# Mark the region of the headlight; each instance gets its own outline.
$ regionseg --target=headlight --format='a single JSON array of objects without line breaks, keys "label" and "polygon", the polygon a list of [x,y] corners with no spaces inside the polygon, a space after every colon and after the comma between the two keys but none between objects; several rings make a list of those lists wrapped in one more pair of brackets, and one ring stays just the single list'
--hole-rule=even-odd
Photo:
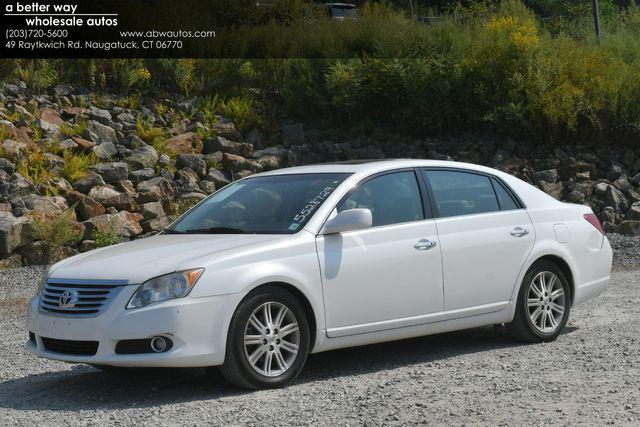
[{"label": "headlight", "polygon": [[37,291],[36,296],[40,296],[43,293],[44,287],[49,276],[50,272],[50,268],[47,268],[47,269],[41,278],[37,288]]},{"label": "headlight", "polygon": [[205,269],[203,268],[177,272],[168,274],[151,279],[143,283],[135,292],[128,303],[126,308],[129,309],[143,307],[152,303],[156,302],[185,297],[191,290]]}]

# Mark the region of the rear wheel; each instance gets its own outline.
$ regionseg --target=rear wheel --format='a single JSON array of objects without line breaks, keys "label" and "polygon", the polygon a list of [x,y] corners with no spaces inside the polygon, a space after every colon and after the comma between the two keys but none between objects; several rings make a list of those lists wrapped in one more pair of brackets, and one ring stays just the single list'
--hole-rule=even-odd
[{"label": "rear wheel", "polygon": [[550,261],[543,260],[535,263],[529,270],[523,280],[519,294],[513,322],[509,325],[512,333],[516,339],[526,342],[547,342],[555,340],[562,331],[568,319],[571,306],[570,289],[568,281],[559,267]]},{"label": "rear wheel", "polygon": [[281,387],[294,380],[302,369],[308,353],[310,337],[308,324],[303,307],[295,297],[285,290],[274,287],[265,287],[250,295],[240,304],[231,321],[227,342],[225,362],[220,368],[223,375],[233,384],[243,388],[256,389]]}]

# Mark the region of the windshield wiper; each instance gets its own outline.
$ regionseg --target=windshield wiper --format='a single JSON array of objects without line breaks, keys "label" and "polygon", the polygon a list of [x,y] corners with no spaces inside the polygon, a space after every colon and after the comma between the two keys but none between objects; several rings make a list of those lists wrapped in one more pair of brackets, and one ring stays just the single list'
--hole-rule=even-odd
[{"label": "windshield wiper", "polygon": [[212,228],[197,229],[193,229],[182,231],[172,229],[164,231],[167,234],[248,234],[249,232],[245,230],[237,228],[229,227],[210,227]]}]

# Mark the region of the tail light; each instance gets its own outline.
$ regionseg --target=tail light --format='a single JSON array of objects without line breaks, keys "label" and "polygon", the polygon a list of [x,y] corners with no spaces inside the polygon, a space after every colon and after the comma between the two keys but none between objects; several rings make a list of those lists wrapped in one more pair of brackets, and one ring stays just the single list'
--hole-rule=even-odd
[{"label": "tail light", "polygon": [[589,214],[584,214],[583,216],[586,221],[587,221],[597,229],[600,233],[605,234],[605,233],[601,224],[599,220],[595,214],[591,213]]}]

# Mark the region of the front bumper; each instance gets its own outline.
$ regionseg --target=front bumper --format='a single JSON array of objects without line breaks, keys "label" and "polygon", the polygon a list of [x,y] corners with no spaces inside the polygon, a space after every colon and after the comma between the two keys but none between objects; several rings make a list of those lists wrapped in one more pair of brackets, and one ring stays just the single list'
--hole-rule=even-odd
[{"label": "front bumper", "polygon": [[[35,341],[27,341],[26,348],[36,356],[68,362],[129,367],[200,367],[221,365],[224,360],[228,326],[238,300],[237,294],[198,298],[188,297],[157,303],[139,309],[125,310],[126,304],[138,286],[126,286],[114,299],[107,309],[94,317],[75,317],[71,315],[56,315],[39,310],[39,297],[32,298],[28,307],[27,326],[29,331],[35,333]],[[118,341],[123,340],[151,338],[155,336],[166,336],[174,342],[172,348],[165,353],[116,354],[115,349]],[[42,337],[60,340],[87,341],[99,341],[97,353],[91,356],[77,355],[48,351],[43,344]]]}]

